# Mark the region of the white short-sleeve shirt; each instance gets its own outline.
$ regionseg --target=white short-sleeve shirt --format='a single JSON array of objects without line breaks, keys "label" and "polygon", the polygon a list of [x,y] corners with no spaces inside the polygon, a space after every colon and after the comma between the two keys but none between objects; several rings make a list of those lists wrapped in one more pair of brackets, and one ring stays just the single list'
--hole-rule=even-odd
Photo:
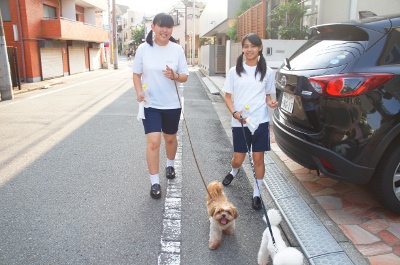
[{"label": "white short-sleeve shirt", "polygon": [[159,109],[173,109],[180,108],[177,92],[175,86],[174,81],[165,77],[162,71],[165,70],[167,65],[176,73],[187,75],[189,75],[186,59],[183,48],[179,45],[170,41],[166,46],[158,46],[154,41],[152,46],[145,42],[140,45],[137,49],[132,70],[133,73],[142,74],[142,85],[146,85],[147,88],[150,94],[151,107]]},{"label": "white short-sleeve shirt", "polygon": [[[240,111],[244,109],[245,105],[249,105],[249,116],[255,117],[262,123],[269,122],[269,118],[268,107],[266,103],[266,94],[275,94],[276,92],[274,84],[275,82],[273,71],[270,67],[268,67],[263,81],[260,81],[261,75],[259,72],[255,78],[256,66],[249,66],[243,61],[243,66],[246,71],[239,76],[236,72],[236,67],[232,67],[229,71],[224,84],[223,89],[224,92],[232,94],[232,98],[235,111]],[[232,127],[241,127],[241,122],[232,117]]]}]

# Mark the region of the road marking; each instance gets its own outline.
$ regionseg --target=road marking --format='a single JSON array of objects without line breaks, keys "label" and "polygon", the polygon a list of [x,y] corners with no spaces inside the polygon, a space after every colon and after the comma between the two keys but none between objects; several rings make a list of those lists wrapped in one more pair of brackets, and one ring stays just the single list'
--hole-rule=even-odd
[{"label": "road marking", "polygon": [[184,98],[182,94],[181,100],[182,108],[182,113],[180,119],[179,130],[177,136],[178,140],[178,144],[174,167],[176,175],[176,178],[168,180],[164,211],[163,220],[163,227],[161,239],[161,250],[158,259],[158,265],[180,265],[182,235],[181,234],[181,222],[182,178],[182,149],[183,121],[184,117],[183,113],[184,109]]},{"label": "road marking", "polygon": [[181,220],[182,180],[182,131],[183,133],[182,122],[180,122],[178,136],[178,146],[174,165],[176,177],[168,180],[163,219],[163,227],[161,239],[161,250],[158,259],[158,265],[180,265],[181,247],[182,238],[181,231]]}]

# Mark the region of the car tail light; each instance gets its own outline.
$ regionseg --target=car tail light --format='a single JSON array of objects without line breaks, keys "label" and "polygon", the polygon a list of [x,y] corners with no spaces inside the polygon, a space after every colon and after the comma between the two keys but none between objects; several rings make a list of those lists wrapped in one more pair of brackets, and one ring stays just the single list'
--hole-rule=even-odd
[{"label": "car tail light", "polygon": [[395,75],[390,73],[350,73],[346,74],[342,74],[322,76],[317,76],[308,78],[315,91],[321,94],[330,96],[341,97],[355,96],[363,94],[375,89],[382,85],[391,79]]},{"label": "car tail light", "polygon": [[322,158],[319,159],[323,167],[329,172],[335,174],[337,174],[337,170],[335,168],[331,163],[326,160]]}]

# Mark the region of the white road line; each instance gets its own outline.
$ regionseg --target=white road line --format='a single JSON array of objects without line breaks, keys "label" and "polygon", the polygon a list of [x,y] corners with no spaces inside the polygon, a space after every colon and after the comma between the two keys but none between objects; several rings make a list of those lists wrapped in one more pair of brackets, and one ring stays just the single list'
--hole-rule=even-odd
[{"label": "white road line", "polygon": [[[178,147],[175,159],[174,167],[176,175],[175,179],[168,180],[163,221],[163,227],[161,239],[161,250],[158,259],[158,265],[180,265],[181,249],[182,236],[181,233],[181,224],[182,186],[182,153],[183,115],[181,115],[181,121],[179,126],[178,139]],[[182,96],[181,100],[183,109],[184,104],[183,103],[184,101]]]}]

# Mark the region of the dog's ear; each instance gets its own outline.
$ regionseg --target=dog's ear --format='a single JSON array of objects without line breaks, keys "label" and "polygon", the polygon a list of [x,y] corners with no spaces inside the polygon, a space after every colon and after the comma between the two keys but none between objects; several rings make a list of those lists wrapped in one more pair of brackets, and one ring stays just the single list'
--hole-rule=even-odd
[{"label": "dog's ear", "polygon": [[233,215],[235,219],[239,216],[239,214],[236,207],[232,207]]},{"label": "dog's ear", "polygon": [[212,203],[212,204],[208,211],[209,212],[209,216],[214,216],[216,209],[215,203]]}]

